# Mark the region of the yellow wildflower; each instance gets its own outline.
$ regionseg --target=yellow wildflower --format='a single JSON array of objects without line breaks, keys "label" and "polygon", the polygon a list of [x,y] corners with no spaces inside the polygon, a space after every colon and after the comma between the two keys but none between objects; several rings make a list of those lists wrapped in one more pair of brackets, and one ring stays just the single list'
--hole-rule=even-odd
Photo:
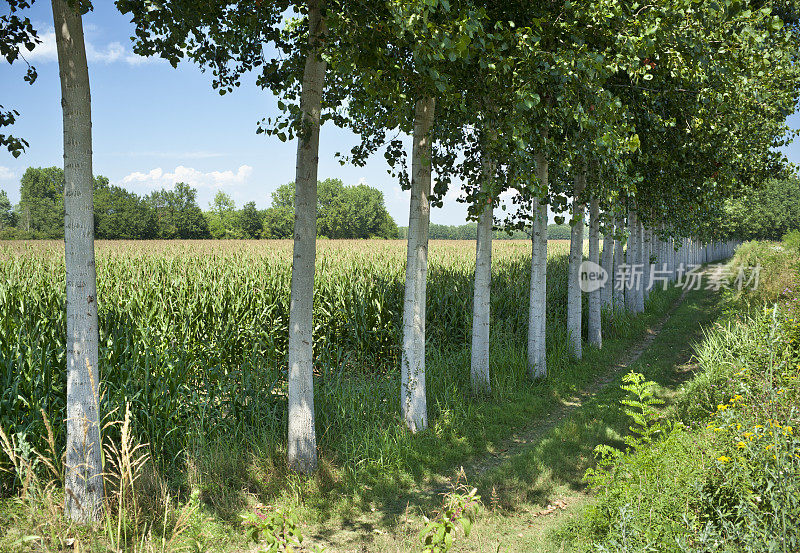
[{"label": "yellow wildflower", "polygon": [[722,463],[725,463],[730,461],[730,458],[726,456],[720,456],[722,457],[718,457],[717,460]]}]

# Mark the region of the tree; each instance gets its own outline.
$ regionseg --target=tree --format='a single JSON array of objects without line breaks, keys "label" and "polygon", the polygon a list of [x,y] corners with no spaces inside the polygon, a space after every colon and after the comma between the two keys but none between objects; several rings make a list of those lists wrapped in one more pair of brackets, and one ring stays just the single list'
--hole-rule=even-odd
[{"label": "tree", "polygon": [[608,279],[601,289],[601,309],[610,309],[613,307],[614,285],[615,261],[615,220],[612,213],[606,213],[606,217],[605,221],[606,225],[602,240],[602,244],[601,265],[606,272]]},{"label": "tree", "polygon": [[411,193],[403,318],[403,337],[401,367],[401,410],[406,426],[413,432],[426,429],[428,424],[426,394],[425,367],[425,347],[426,293],[428,237],[430,217],[431,171],[431,130],[434,119],[435,99],[428,95],[417,100],[415,108],[413,140]]},{"label": "tree", "polygon": [[[318,182],[317,225],[318,236],[339,239],[396,238],[398,233],[396,224],[386,209],[382,192],[365,184],[346,187],[340,179],[327,179]],[[286,218],[294,215],[293,201],[294,182],[279,186],[272,195],[272,205],[264,213],[264,236],[271,238],[285,238],[291,236],[291,231],[286,228]]]},{"label": "tree", "polygon": [[292,238],[294,216],[294,212],[293,208],[287,207],[273,207],[265,209],[261,236],[265,238],[278,239]]},{"label": "tree", "polygon": [[[588,341],[593,345],[597,347],[602,347],[602,339],[601,316],[602,304],[601,289],[589,293],[588,318]],[[590,198],[589,213],[590,222],[589,243],[589,260],[597,265],[600,265],[600,215],[599,200],[595,194]]]},{"label": "tree", "polygon": [[16,214],[13,210],[5,190],[0,190],[0,230],[16,226]]},{"label": "tree", "polygon": [[[403,315],[400,399],[402,417],[407,428],[414,433],[427,427],[425,359],[426,289],[430,207],[439,203],[451,180],[447,167],[453,163],[454,153],[442,140],[443,150],[434,146],[444,136],[436,133],[447,129],[448,115],[453,110],[452,125],[460,124],[463,97],[450,79],[463,68],[463,62],[482,51],[484,13],[470,2],[429,2],[413,0],[406,2],[375,3],[370,5],[380,24],[367,26],[350,17],[348,36],[338,38],[350,45],[369,44],[375,47],[346,49],[344,54],[333,53],[332,66],[338,79],[336,92],[347,99],[347,112],[342,118],[361,138],[361,144],[352,149],[350,159],[360,164],[372,153],[386,145],[385,157],[400,177],[401,185],[411,191]],[[389,128],[412,134],[411,171],[407,173],[402,140],[385,138]],[[430,177],[434,166],[440,171],[434,188]]]},{"label": "tree", "polygon": [[158,238],[167,239],[198,239],[209,238],[210,234],[207,221],[196,202],[197,191],[184,182],[178,182],[173,190],[165,190],[155,191],[146,197],[146,202],[155,214],[158,230]]},{"label": "tree", "polygon": [[[22,52],[22,47],[29,52],[33,50],[36,44],[42,42],[28,17],[20,17],[16,12],[31,6],[34,0],[6,0],[10,13],[0,16],[0,52],[9,64],[13,64],[17,59],[21,58],[25,61]],[[16,159],[28,145],[27,141],[12,135],[0,134],[0,147],[4,146]],[[12,109],[7,110],[0,104],[0,128],[13,125],[19,115],[18,111]],[[37,77],[36,69],[29,64],[24,79],[29,85],[34,83]]]},{"label": "tree", "polygon": [[586,203],[585,199],[586,179],[585,167],[581,166],[575,170],[572,210],[573,223],[570,250],[568,274],[567,323],[567,331],[569,335],[570,352],[576,359],[582,359],[582,299],[579,281],[580,277],[579,270],[583,257],[583,237]]},{"label": "tree", "polygon": [[[186,56],[204,67],[214,68],[213,86],[223,93],[230,92],[239,85],[241,76],[257,68],[262,69],[256,80],[258,85],[271,90],[279,97],[278,106],[288,117],[275,123],[264,121],[257,131],[276,135],[282,140],[297,137],[294,243],[290,309],[288,358],[289,372],[288,395],[288,464],[293,470],[308,472],[316,469],[317,461],[315,425],[314,421],[312,321],[316,235],[317,177],[322,103],[328,57],[322,57],[328,46],[328,19],[335,21],[344,12],[365,14],[364,18],[372,19],[372,5],[348,4],[346,8],[334,1],[323,4],[319,0],[289,1],[250,0],[204,4],[201,11],[194,0],[169,0],[155,5],[148,0],[117,0],[117,5],[123,13],[130,13],[137,28],[134,51],[146,55],[159,54],[175,65]],[[264,55],[265,45],[273,43],[277,48],[276,55],[271,59]],[[283,22],[288,22],[286,34],[281,27]],[[300,14],[300,20],[292,19],[292,14]],[[351,30],[341,26],[342,35]]]},{"label": "tree", "polygon": [[19,226],[22,230],[35,232],[37,236],[44,238],[58,238],[64,236],[64,189],[65,185],[64,170],[56,167],[42,168],[34,168],[30,167],[24,173],[20,183]]},{"label": "tree", "polygon": [[65,472],[65,509],[68,517],[77,521],[86,522],[98,519],[103,507],[104,494],[99,402],[97,286],[96,281],[94,244],[92,149],[90,88],[81,14],[65,0],[52,0],[52,5],[61,83],[64,133],[64,208],[66,291],[67,430]]},{"label": "tree", "polygon": [[363,184],[353,186],[342,187],[337,195],[320,215],[320,234],[332,238],[355,239],[380,238],[396,238],[397,230],[396,225],[384,205],[383,194],[378,190]]},{"label": "tree", "polygon": [[741,195],[727,200],[724,209],[724,216],[721,221],[727,233],[742,239],[777,240],[791,230],[800,229],[800,179],[794,176],[786,179],[769,179],[760,186],[747,187]]},{"label": "tree", "polygon": [[218,191],[213,201],[209,204],[210,212],[208,218],[208,225],[211,236],[216,239],[225,238],[239,238],[238,225],[235,202],[229,195],[222,191]]},{"label": "tree", "polygon": [[[473,293],[473,320],[470,377],[473,391],[479,394],[489,394],[491,390],[491,383],[489,363],[490,351],[490,308],[493,211],[492,187],[494,183],[496,166],[489,154],[488,145],[484,148],[483,177],[481,184],[482,191],[490,196],[484,200],[485,204],[479,213],[477,227],[475,271]],[[491,140],[496,139],[494,132],[491,132]]]},{"label": "tree", "polygon": [[547,205],[544,201],[548,193],[549,187],[549,163],[544,153],[538,152],[535,159],[536,177],[540,187],[539,194],[531,202],[532,220],[531,245],[531,278],[529,288],[529,320],[527,342],[527,355],[528,375],[532,380],[547,377],[546,326],[547,286],[546,280],[547,272],[547,242],[550,237],[550,228],[547,224]]},{"label": "tree", "polygon": [[266,210],[265,209],[261,236],[265,238],[278,239],[282,239],[291,238],[293,233],[294,219],[294,182],[279,186],[272,194],[271,199],[271,207]]},{"label": "tree", "polygon": [[261,236],[263,225],[262,215],[261,214],[256,207],[255,202],[250,201],[244,205],[238,214],[238,221],[241,232],[245,238],[257,238]]},{"label": "tree", "polygon": [[322,47],[327,35],[327,25],[319,0],[307,0],[309,52],[306,57],[299,103],[301,124],[297,147],[297,167],[295,181],[295,223],[289,323],[289,351],[288,358],[289,372],[288,395],[289,422],[288,429],[288,463],[290,468],[306,474],[317,469],[317,458],[313,381],[313,299],[316,255],[317,181],[320,127],[326,62],[322,57]]},{"label": "tree", "polygon": [[107,178],[101,176],[94,179],[94,207],[95,237],[102,239],[151,239],[157,237],[157,225],[155,215],[146,202],[136,194],[114,185],[110,185]]}]

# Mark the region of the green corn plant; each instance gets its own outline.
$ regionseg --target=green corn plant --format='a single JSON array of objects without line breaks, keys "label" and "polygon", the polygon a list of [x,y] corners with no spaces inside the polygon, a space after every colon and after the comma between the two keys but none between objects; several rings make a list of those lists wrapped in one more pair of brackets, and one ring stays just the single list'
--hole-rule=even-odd
[{"label": "green corn plant", "polygon": [[[109,413],[130,403],[130,429],[152,452],[151,462],[161,471],[174,475],[186,469],[187,451],[201,437],[210,441],[217,437],[251,443],[254,436],[266,437],[275,448],[283,447],[286,424],[286,365],[292,246],[291,241],[139,242],[97,242],[97,260],[102,412]],[[402,325],[405,248],[400,241],[320,241],[314,307],[315,399],[318,431],[325,449],[346,473],[407,469],[409,438],[397,430],[400,344]],[[9,436],[20,436],[37,451],[48,450],[46,420],[51,421],[55,451],[63,451],[66,391],[63,242],[6,242],[0,245],[0,424]],[[428,300],[429,403],[433,420],[447,412],[449,431],[465,432],[473,409],[464,399],[470,391],[468,372],[475,249],[460,242],[435,241],[431,243]],[[492,368],[493,389],[506,398],[528,387],[521,344],[525,344],[531,247],[528,241],[497,241],[493,250],[492,337],[498,352],[517,361]],[[548,361],[555,379],[570,380],[563,339],[567,244],[555,243],[548,259]],[[120,443],[121,428],[108,427],[108,439]],[[0,474],[3,490],[21,486]]]}]

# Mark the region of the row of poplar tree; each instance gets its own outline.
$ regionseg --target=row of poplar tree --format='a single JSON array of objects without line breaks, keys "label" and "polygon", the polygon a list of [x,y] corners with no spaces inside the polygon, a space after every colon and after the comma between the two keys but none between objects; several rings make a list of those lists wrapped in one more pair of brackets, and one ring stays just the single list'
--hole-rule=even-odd
[{"label": "row of poplar tree", "polygon": [[[585,209],[589,205],[590,238],[600,234],[628,241],[627,260],[650,265],[645,244],[682,245],[680,256],[697,261],[729,254],[728,237],[718,235],[723,202],[743,186],[786,173],[786,164],[774,148],[784,143],[787,116],[793,113],[798,95],[798,3],[793,0],[556,0],[541,2],[458,0],[212,0],[116,0],[117,7],[133,19],[135,53],[162,56],[174,66],[187,59],[211,71],[212,85],[222,93],[233,92],[244,75],[255,74],[257,85],[277,96],[281,116],[260,121],[257,132],[297,141],[288,369],[288,465],[304,473],[317,468],[312,347],[312,312],[316,246],[317,172],[321,123],[327,121],[352,130],[361,140],[343,159],[357,164],[381,150],[401,184],[411,190],[403,326],[400,403],[404,422],[413,433],[428,426],[425,387],[425,310],[429,216],[456,178],[478,223],[473,334],[473,380],[477,391],[488,391],[489,292],[493,211],[502,192],[513,191],[514,207],[497,220],[533,229],[528,357],[531,377],[545,377],[546,231],[548,205],[558,212],[567,206],[573,214],[569,322],[573,355],[580,356],[578,273]],[[67,392],[66,513],[79,521],[96,517],[102,505],[99,426],[92,382],[97,380],[97,311],[92,219],[91,110],[81,14],[92,8],[89,0],[52,0],[62,86],[66,183],[64,196],[67,287]],[[7,0],[13,11],[4,24],[16,28],[2,37],[32,48],[37,38],[30,22],[19,13],[31,1]],[[410,165],[398,133],[412,136]],[[2,137],[12,149],[25,146],[20,138]],[[641,310],[643,302],[636,293],[626,304]],[[16,48],[2,50],[12,62]]]}]

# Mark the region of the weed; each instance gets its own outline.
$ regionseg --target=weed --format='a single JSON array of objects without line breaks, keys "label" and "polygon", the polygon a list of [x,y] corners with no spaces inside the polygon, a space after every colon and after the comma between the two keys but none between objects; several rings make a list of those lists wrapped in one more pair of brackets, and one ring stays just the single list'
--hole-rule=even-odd
[{"label": "weed", "polygon": [[423,553],[446,553],[452,546],[460,528],[465,537],[469,536],[473,525],[480,511],[481,503],[476,488],[469,488],[464,484],[456,484],[453,490],[444,495],[442,509],[432,518],[424,517],[426,525],[420,533]]}]

